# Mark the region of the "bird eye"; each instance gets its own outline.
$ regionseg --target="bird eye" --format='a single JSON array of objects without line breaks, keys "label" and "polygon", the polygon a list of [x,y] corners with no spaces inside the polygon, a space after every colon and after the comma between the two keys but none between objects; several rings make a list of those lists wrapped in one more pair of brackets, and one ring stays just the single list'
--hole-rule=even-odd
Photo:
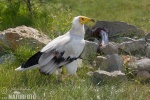
[{"label": "bird eye", "polygon": [[81,19],[84,20],[84,18]]}]

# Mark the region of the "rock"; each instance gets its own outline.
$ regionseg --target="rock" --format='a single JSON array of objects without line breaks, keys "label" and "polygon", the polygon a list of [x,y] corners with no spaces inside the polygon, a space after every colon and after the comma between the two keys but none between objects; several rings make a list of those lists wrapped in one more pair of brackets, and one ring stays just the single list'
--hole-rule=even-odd
[{"label": "rock", "polygon": [[96,60],[96,67],[100,69],[101,70],[108,70],[109,65],[108,64],[107,58],[102,56],[97,56],[95,62]]},{"label": "rock", "polygon": [[146,48],[145,53],[146,51],[146,56],[150,58],[150,46],[149,44]]},{"label": "rock", "polygon": [[129,62],[128,67],[134,69],[138,71],[149,71],[150,73],[150,59],[146,58],[140,60],[138,60],[132,63],[130,63]]},{"label": "rock", "polygon": [[109,37],[114,37],[118,36],[119,37],[123,36],[124,38],[124,36],[128,37],[132,37],[131,38],[135,36],[140,37],[144,36],[144,31],[140,29],[139,29],[136,27],[132,25],[129,25],[128,23],[116,21],[112,22],[104,21],[97,21],[96,23],[92,28],[92,29],[96,29],[98,27],[105,28],[109,30]]},{"label": "rock", "polygon": [[145,35],[145,40],[149,42],[150,42],[150,33],[149,33]]},{"label": "rock", "polygon": [[106,57],[98,56],[97,57],[95,61],[96,61],[96,65],[98,69],[99,68],[101,70],[105,70],[109,72],[115,71],[119,71],[124,72],[123,65],[123,61],[122,57],[117,54],[112,54],[114,55],[107,55]]},{"label": "rock", "polygon": [[147,58],[136,61],[135,65],[137,66],[137,70],[143,70],[150,71],[150,59],[145,59]]},{"label": "rock", "polygon": [[97,43],[89,41],[86,41],[85,47],[81,55],[82,60],[83,59],[90,60],[95,59],[97,53],[98,47],[99,47]]},{"label": "rock", "polygon": [[123,67],[123,61],[122,57],[117,54],[112,54],[114,55],[108,55],[105,57],[99,56],[98,55],[96,59],[97,67],[98,65],[100,69],[103,70],[110,71],[108,72],[115,71],[120,71],[124,72]]},{"label": "rock", "polygon": [[123,61],[122,57],[117,54],[112,54],[114,55],[108,55],[106,56],[108,65],[109,66],[107,70],[108,71],[110,72],[115,71],[119,71],[124,72],[123,65]]},{"label": "rock", "polygon": [[4,32],[0,32],[0,48],[2,48],[3,50],[4,46],[6,46],[14,50],[18,48],[18,46],[25,45],[35,48],[40,47],[42,47],[49,42],[50,42],[50,39],[47,37],[49,36],[47,36],[42,33],[41,33],[37,30],[30,27],[22,26],[18,26],[20,27],[12,28],[8,29],[3,31]]},{"label": "rock", "polygon": [[106,72],[108,71],[100,70],[96,70],[93,74],[93,78],[98,82],[104,80],[104,81],[111,80],[117,81],[118,80],[123,81],[127,81],[127,76],[126,78],[125,74],[120,71]]},{"label": "rock", "polygon": [[16,58],[13,54],[6,54],[0,57],[0,64],[2,64],[6,62],[6,61],[9,62],[13,62],[17,59]]},{"label": "rock", "polygon": [[139,71],[137,74],[136,78],[141,81],[145,81],[149,79],[150,79],[150,73],[147,71]]},{"label": "rock", "polygon": [[108,43],[110,44],[100,47],[100,51],[103,53],[105,54],[103,55],[109,55],[118,53],[118,44],[111,42]]},{"label": "rock", "polygon": [[130,54],[130,53],[141,50],[140,54],[141,53],[143,53],[145,51],[146,43],[145,39],[137,39],[139,40],[132,41],[124,42],[119,45],[119,49],[120,49]]},{"label": "rock", "polygon": [[111,38],[111,40],[116,42],[119,43],[130,41],[135,41],[135,39],[127,37],[118,37],[116,38]]}]

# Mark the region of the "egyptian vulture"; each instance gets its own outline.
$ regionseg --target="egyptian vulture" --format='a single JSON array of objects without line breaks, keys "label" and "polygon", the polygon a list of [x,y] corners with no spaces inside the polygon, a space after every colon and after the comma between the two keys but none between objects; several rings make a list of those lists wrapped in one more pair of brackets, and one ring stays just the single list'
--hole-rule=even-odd
[{"label": "egyptian vulture", "polygon": [[90,21],[94,21],[93,19],[83,16],[78,16],[73,18],[72,26],[70,30],[65,34],[56,38],[50,42],[43,48],[38,52],[27,60],[26,63],[15,69],[15,70],[20,71],[22,71],[38,67],[40,73],[45,74],[52,74],[55,70],[60,68],[64,66],[66,67],[67,71],[71,74],[76,76],[77,78],[76,70],[77,72],[77,60],[80,56],[84,48],[85,44],[84,36],[85,34],[84,25],[85,23]]}]

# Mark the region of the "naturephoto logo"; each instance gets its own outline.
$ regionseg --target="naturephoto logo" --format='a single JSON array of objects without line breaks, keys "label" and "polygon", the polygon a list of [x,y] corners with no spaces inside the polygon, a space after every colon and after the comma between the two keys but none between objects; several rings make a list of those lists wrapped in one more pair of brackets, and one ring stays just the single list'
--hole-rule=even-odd
[{"label": "naturephoto logo", "polygon": [[37,96],[34,90],[32,93],[31,89],[13,89],[9,90],[5,87],[3,87],[1,91],[2,95],[2,98],[0,99],[5,100],[36,100],[37,98]]}]

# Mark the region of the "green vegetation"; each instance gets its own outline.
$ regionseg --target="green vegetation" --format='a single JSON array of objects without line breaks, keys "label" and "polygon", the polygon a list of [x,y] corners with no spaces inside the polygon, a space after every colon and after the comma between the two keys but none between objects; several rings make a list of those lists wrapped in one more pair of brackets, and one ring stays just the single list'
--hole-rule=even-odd
[{"label": "green vegetation", "polygon": [[[74,16],[82,15],[86,16],[91,17],[97,20],[116,21],[122,21],[127,22],[140,28],[146,31],[146,32],[150,32],[149,28],[150,26],[150,4],[149,0],[104,0],[44,0],[43,4],[37,2],[41,0],[31,0],[33,14],[31,15],[26,6],[25,2],[18,0],[0,0],[0,31],[8,28],[17,26],[22,25],[30,26],[39,30],[47,34],[51,39],[69,30],[71,25],[71,21]],[[6,53],[13,53],[17,57],[16,61],[12,62],[7,61],[6,63],[0,65],[0,95],[0,99],[3,99],[1,97],[6,97],[10,94],[12,89],[18,91],[21,89],[32,89],[24,91],[28,94],[35,92],[37,96],[41,100],[86,100],[149,100],[150,96],[150,84],[146,83],[142,84],[136,81],[136,80],[123,83],[115,82],[107,82],[96,84],[93,83],[91,78],[86,75],[87,72],[91,70],[84,65],[84,67],[78,70],[79,80],[72,76],[68,77],[65,76],[66,72],[64,70],[64,81],[62,82],[58,81],[58,77],[54,75],[46,76],[40,74],[37,69],[31,70],[24,72],[17,72],[13,70],[22,64],[21,63],[25,61],[32,55],[37,51],[25,46],[19,48],[15,51],[7,50]],[[5,94],[4,88],[8,89]],[[11,3],[7,1],[12,1]]]}]

